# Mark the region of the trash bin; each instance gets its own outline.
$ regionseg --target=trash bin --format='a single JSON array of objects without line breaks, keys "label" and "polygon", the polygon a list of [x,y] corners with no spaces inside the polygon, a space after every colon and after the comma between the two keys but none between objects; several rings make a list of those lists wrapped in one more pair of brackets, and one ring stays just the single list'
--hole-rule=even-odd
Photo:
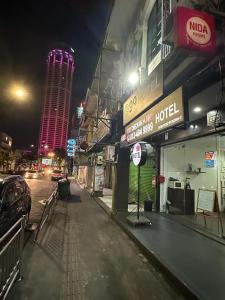
[{"label": "trash bin", "polygon": [[144,202],[144,211],[150,211],[151,213],[152,209],[152,201],[147,200],[145,201]]},{"label": "trash bin", "polygon": [[68,197],[69,195],[70,197],[70,181],[67,179],[62,179],[58,181],[58,190],[59,196],[63,199]]}]

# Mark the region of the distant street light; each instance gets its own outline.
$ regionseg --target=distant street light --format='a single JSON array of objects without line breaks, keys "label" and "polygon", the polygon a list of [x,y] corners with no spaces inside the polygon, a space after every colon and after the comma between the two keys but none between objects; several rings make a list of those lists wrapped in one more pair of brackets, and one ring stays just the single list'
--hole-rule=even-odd
[{"label": "distant street light", "polygon": [[52,152],[49,152],[48,155],[48,156],[52,158],[56,155]]},{"label": "distant street light", "polygon": [[23,86],[19,84],[12,84],[9,89],[9,93],[10,97],[18,101],[22,101],[26,100],[28,96],[28,92],[26,88]]},{"label": "distant street light", "polygon": [[34,145],[32,144],[31,143],[30,148],[34,148]]}]

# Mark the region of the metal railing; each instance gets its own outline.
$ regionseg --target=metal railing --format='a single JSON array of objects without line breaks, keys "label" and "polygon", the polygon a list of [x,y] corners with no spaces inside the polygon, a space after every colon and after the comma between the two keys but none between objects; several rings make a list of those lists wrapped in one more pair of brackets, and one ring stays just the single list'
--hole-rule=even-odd
[{"label": "metal railing", "polygon": [[58,198],[58,189],[56,189],[51,195],[45,203],[45,205],[42,214],[40,222],[39,222],[37,230],[35,235],[34,242],[37,242],[39,234],[43,227],[49,217],[51,213],[52,209],[54,206]]},{"label": "metal railing", "polygon": [[22,255],[24,239],[25,221],[26,216],[22,216],[0,239],[0,299],[6,299],[7,296],[13,284],[16,279],[21,279],[22,267]]}]

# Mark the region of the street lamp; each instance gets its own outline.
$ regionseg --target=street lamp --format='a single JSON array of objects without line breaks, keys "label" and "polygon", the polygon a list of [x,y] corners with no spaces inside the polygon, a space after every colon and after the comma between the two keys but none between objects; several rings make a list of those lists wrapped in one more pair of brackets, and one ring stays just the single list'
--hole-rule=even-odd
[{"label": "street lamp", "polygon": [[28,92],[26,88],[22,85],[18,84],[12,84],[9,89],[9,93],[10,97],[18,101],[22,101],[26,100],[28,96]]},{"label": "street lamp", "polygon": [[48,156],[52,158],[56,155],[52,152],[49,152],[48,155]]},{"label": "street lamp", "polygon": [[129,75],[128,80],[128,82],[133,86],[134,86],[138,83],[139,79],[139,76],[137,72],[133,72]]}]

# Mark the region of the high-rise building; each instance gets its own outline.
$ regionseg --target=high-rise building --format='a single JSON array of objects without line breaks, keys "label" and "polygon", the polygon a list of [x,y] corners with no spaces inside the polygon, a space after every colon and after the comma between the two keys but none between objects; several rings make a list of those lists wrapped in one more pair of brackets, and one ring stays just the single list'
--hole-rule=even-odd
[{"label": "high-rise building", "polygon": [[70,103],[74,66],[74,59],[72,50],[54,49],[49,52],[47,62],[47,71],[45,91],[41,122],[39,141],[39,154],[46,154],[50,151],[52,151],[57,148],[62,148],[66,149],[69,122],[70,108]]}]

